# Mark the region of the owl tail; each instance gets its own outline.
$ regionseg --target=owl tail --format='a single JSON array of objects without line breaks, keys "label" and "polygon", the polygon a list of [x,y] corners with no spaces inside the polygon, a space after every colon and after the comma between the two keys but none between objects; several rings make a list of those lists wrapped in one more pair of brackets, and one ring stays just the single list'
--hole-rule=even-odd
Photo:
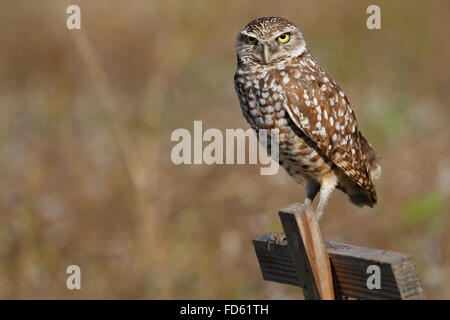
[{"label": "owl tail", "polygon": [[346,176],[343,172],[339,172],[339,181],[338,188],[342,190],[349,198],[354,204],[360,207],[366,206],[373,207],[377,202],[377,196],[376,192],[374,188],[370,189],[363,188],[356,182]]},{"label": "owl tail", "polygon": [[374,179],[379,179],[381,176],[381,171],[380,158],[372,146],[368,141],[363,135],[361,132],[359,132],[362,151],[365,157],[365,158],[369,165],[369,169],[371,174],[371,178]]},{"label": "owl tail", "polygon": [[376,194],[374,191],[371,192],[367,190],[362,190],[359,188],[353,188],[355,189],[351,189],[348,195],[351,201],[355,204],[360,207],[362,207],[366,205],[370,207],[372,207],[377,203]]}]

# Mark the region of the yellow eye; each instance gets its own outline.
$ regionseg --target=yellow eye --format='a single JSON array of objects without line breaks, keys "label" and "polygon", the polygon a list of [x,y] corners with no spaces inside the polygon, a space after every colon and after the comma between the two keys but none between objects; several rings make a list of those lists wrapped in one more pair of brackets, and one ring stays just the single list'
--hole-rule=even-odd
[{"label": "yellow eye", "polygon": [[250,45],[255,45],[257,43],[257,39],[253,37],[248,36],[247,39],[247,43]]},{"label": "yellow eye", "polygon": [[290,38],[290,34],[288,33],[283,33],[285,34],[281,34],[277,39],[279,43],[284,44],[288,42],[289,42]]}]

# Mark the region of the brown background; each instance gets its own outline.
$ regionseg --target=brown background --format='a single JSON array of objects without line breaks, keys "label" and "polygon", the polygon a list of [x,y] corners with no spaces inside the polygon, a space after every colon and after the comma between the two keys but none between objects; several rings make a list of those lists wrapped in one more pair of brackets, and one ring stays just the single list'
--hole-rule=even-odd
[{"label": "brown background", "polygon": [[[239,30],[252,19],[266,14],[291,18],[303,32],[313,55],[349,96],[358,117],[361,128],[383,158],[383,178],[376,183],[380,202],[375,209],[360,209],[350,204],[341,192],[333,195],[321,225],[325,239],[413,254],[428,298],[450,298],[450,201],[450,132],[449,125],[450,1],[379,1],[383,29],[371,32],[365,26],[367,1],[55,1],[1,1],[0,17],[0,298],[295,298],[302,298],[298,288],[263,282],[250,240],[257,235],[281,229],[276,210],[304,198],[304,191],[281,172],[275,176],[259,176],[259,166],[218,165],[176,166],[170,162],[171,132],[180,127],[192,130],[194,120],[203,120],[203,128],[249,128],[241,114],[233,85],[235,66],[234,40]],[[79,3],[82,11],[82,31],[68,31],[65,25],[66,6]],[[70,291],[65,288],[67,265],[78,264],[82,271],[82,291]]]}]

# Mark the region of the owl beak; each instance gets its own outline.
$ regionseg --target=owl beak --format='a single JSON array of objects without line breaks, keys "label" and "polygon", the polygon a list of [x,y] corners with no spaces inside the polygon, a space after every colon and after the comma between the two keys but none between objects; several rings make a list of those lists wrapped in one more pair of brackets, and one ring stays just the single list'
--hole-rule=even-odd
[{"label": "owl beak", "polygon": [[266,43],[264,43],[263,46],[263,51],[265,63],[268,64],[270,62],[271,58],[270,50],[269,49],[269,45]]}]

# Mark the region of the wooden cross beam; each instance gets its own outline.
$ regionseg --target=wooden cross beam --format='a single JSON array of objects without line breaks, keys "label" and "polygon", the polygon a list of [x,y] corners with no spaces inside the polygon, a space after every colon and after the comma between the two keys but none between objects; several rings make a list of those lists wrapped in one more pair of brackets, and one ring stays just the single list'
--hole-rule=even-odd
[{"label": "wooden cross beam", "polygon": [[[270,281],[298,286],[303,288],[305,299],[343,299],[347,298],[362,299],[424,299],[424,294],[412,257],[406,254],[368,248],[322,240],[320,230],[310,207],[297,203],[279,211],[279,215],[287,240],[278,234],[278,242],[272,243],[274,233],[265,234],[253,240],[256,253],[264,279]],[[368,281],[372,274],[370,266],[380,267],[380,288],[369,288]]]}]

